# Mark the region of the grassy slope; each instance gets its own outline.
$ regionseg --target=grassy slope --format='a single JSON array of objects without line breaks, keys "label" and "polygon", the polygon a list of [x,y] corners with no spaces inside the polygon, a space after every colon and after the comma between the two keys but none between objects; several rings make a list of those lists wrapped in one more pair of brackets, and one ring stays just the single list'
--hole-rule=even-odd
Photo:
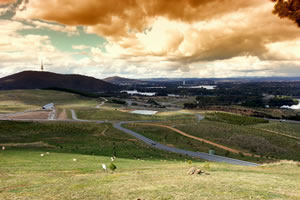
[{"label": "grassy slope", "polygon": [[[186,175],[187,170],[193,166],[204,169],[204,163],[194,163],[190,165],[186,163],[150,161],[142,161],[123,159],[117,159],[115,162],[118,168],[115,173],[104,173],[101,167],[102,162],[108,164],[111,160],[107,157],[60,153],[51,153],[42,158],[39,154],[45,151],[25,151],[7,150],[0,152],[0,199],[103,199],[107,200],[122,199],[174,199],[178,200],[189,199],[283,199],[299,199],[300,193],[299,179],[300,179],[299,167],[295,164],[268,165],[261,167],[244,167],[228,165],[217,163],[210,163],[210,169],[205,170],[211,175],[192,176]],[[77,158],[76,163],[71,159]]]},{"label": "grassy slope", "polygon": [[205,114],[205,118],[208,120],[213,121],[227,123],[231,124],[244,125],[253,125],[263,123],[268,123],[268,120],[246,116],[234,114],[222,112],[209,112]]},{"label": "grassy slope", "polygon": [[[179,162],[186,158],[152,149],[139,142],[127,140],[133,138],[112,128],[110,124],[54,123],[55,122],[43,123],[0,122],[0,143],[17,143],[42,141],[59,148],[23,147],[9,147],[4,151],[0,151],[0,199],[109,199],[229,199],[299,199],[300,194],[299,177],[300,179],[299,168],[296,164],[285,164],[276,166],[256,167],[243,167],[214,163],[210,163],[211,168],[209,176],[187,176],[186,172],[192,165],[203,168],[205,164],[200,162],[195,162],[191,165]],[[39,93],[45,91],[26,91],[23,96],[20,90],[22,98],[18,100],[23,107],[20,111],[27,106],[40,106],[52,100],[57,101],[61,108],[70,106],[79,107],[93,107],[99,103],[90,99],[73,96],[63,92],[60,97],[57,92],[44,94]],[[207,130],[208,138],[218,127],[221,134],[219,139],[223,139],[223,132],[244,131],[248,134],[251,127],[212,121],[203,121],[198,124],[193,115],[169,115],[162,114],[158,119],[170,120],[165,123],[181,127],[196,126],[193,133],[198,134],[199,130]],[[96,109],[83,110],[82,114],[88,118],[120,120],[141,119],[141,115],[134,115],[126,113],[123,115],[108,107],[112,112],[103,112],[99,109],[94,115],[90,116]],[[101,169],[101,163],[109,164],[113,149],[115,143],[117,157],[116,164],[118,168],[115,174],[106,174]],[[6,97],[0,101],[11,103],[12,99]],[[40,154],[47,152],[51,153],[42,158]],[[3,112],[13,112],[10,107]],[[106,129],[105,136],[101,134]],[[71,160],[77,158],[77,163]],[[161,160],[168,160],[162,163]],[[133,159],[138,158],[142,160]]]},{"label": "grassy slope", "polygon": [[[277,126],[281,128],[280,130],[286,130],[282,132],[293,134],[297,134],[300,129],[300,124],[290,124],[270,123],[257,123],[262,121],[246,117],[241,125],[239,117],[244,118],[243,116],[237,115],[235,117],[221,118],[211,117],[210,120],[204,120],[200,122],[195,122],[195,120],[181,120],[164,122],[162,123],[176,128],[194,136],[202,138],[233,148],[246,152],[253,153],[278,159],[300,160],[299,144],[299,140],[293,139],[266,131],[257,129],[258,127],[280,129]],[[128,127],[141,133],[155,140],[168,144],[172,144],[176,146],[197,151],[203,151],[207,152],[211,147],[180,135],[165,128],[141,125],[136,126],[128,125]],[[216,149],[219,155],[226,155],[224,151]],[[244,158],[240,157],[240,158],[254,160],[251,158]],[[242,124],[251,124],[249,125],[244,125]]]},{"label": "grassy slope", "polygon": [[193,123],[189,124],[179,124],[175,127],[190,134],[210,140],[223,145],[235,148],[265,156],[271,156],[276,158],[283,159],[300,160],[299,141],[279,135],[274,134],[266,131],[254,129],[253,127],[249,126],[243,126],[219,122],[213,122],[205,120],[197,124]]},{"label": "grassy slope", "polygon": [[255,127],[268,130],[274,131],[282,133],[293,136],[300,137],[300,124],[296,123],[289,123],[285,122],[283,123],[275,122],[271,122],[268,124],[259,124],[255,126]]},{"label": "grassy slope", "polygon": [[[24,143],[43,142],[47,144],[55,146],[57,148],[47,148],[46,151],[59,152],[76,153],[90,155],[113,156],[114,152],[117,157],[136,159],[163,159],[163,160],[185,159],[184,157],[176,154],[172,154],[154,149],[150,148],[143,143],[134,139],[130,136],[113,128],[111,124],[62,123],[54,122],[43,123],[21,122],[14,122],[0,121],[0,144],[17,143]],[[24,147],[15,147],[12,149],[24,149]],[[39,150],[42,148],[36,147],[29,148]]]},{"label": "grassy slope", "polygon": [[[129,129],[133,130],[143,135],[156,141],[166,145],[184,149],[193,151],[198,152],[209,152],[209,150],[213,149],[215,150],[217,155],[220,155],[238,159],[255,162],[262,162],[267,160],[263,158],[244,157],[246,156],[230,153],[225,150],[224,150],[202,142],[186,137],[166,128],[160,127],[158,127],[140,124],[128,124],[124,126]],[[242,150],[245,152],[249,152],[247,149],[241,148],[239,146],[238,150]],[[232,147],[232,145],[227,145],[228,147]],[[194,123],[193,126],[195,125]],[[223,143],[218,143],[221,144]]]},{"label": "grassy slope", "polygon": [[145,120],[174,121],[180,120],[183,121],[195,121],[196,119],[195,115],[189,114],[185,114],[173,112],[164,112],[151,116],[144,115],[134,114],[127,112],[122,111],[120,110],[122,109],[113,107],[110,105],[106,105],[99,109],[93,109],[89,108],[83,109],[76,109],[76,111],[78,118],[82,119],[99,120],[105,120],[126,121],[141,121]]},{"label": "grassy slope", "polygon": [[0,91],[0,113],[19,112],[26,110],[33,109],[39,109],[45,104],[53,102],[56,106],[60,108],[89,107],[95,107],[100,101],[96,99],[86,98],[87,97],[82,97],[78,95],[68,93],[55,91],[35,90],[13,90],[9,91]]}]

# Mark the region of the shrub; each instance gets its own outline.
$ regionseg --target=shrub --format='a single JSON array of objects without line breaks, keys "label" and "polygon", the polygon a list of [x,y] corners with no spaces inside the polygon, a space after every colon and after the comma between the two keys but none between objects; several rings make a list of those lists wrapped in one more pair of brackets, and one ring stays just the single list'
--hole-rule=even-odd
[{"label": "shrub", "polygon": [[111,102],[117,104],[122,104],[122,105],[126,104],[126,101],[125,101],[118,99],[112,99]]},{"label": "shrub", "polygon": [[210,170],[211,168],[209,163],[207,162],[206,161],[203,167],[205,170]]},{"label": "shrub", "polygon": [[230,154],[229,150],[228,152],[227,150],[225,153],[225,156],[229,156]]},{"label": "shrub", "polygon": [[115,171],[117,168],[115,164],[114,163],[110,163],[109,168],[111,171]]}]

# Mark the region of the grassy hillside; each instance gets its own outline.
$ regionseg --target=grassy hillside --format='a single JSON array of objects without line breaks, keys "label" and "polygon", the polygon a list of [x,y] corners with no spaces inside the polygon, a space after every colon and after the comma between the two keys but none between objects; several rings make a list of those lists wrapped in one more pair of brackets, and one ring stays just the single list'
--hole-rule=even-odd
[{"label": "grassy hillside", "polygon": [[300,124],[296,123],[286,123],[288,122],[281,123],[275,122],[271,122],[268,124],[259,124],[255,126],[255,127],[268,130],[277,132],[282,133],[293,136],[300,137]]},{"label": "grassy hillside", "polygon": [[[244,157],[241,155],[237,156],[233,154],[218,148],[214,148],[218,154],[247,160],[264,161],[267,159],[281,159],[300,160],[299,140],[285,136],[284,134],[299,137],[300,124],[274,122],[266,123],[264,120],[238,115],[225,114],[225,118],[223,115],[219,115],[215,118],[206,119],[199,122],[195,120],[187,120],[179,119],[175,121],[170,120],[162,122],[156,122],[159,124],[168,125],[178,129],[190,135],[205,139],[227,147],[232,148],[247,153],[259,155],[263,158],[256,158]],[[172,145],[195,151],[202,151],[206,152],[213,147],[212,146],[181,135],[180,134],[165,128],[142,125],[131,125],[126,126],[148,137],[161,142],[165,144]],[[271,130],[283,133],[283,134],[276,134]],[[244,123],[238,123],[243,119],[244,119]],[[208,114],[214,117],[215,114]]]},{"label": "grassy hillside", "polygon": [[78,95],[62,92],[55,91],[35,90],[12,90],[8,92],[6,91],[0,91],[0,113],[19,112],[32,109],[39,109],[45,104],[53,102],[56,106],[61,108],[88,107],[94,107],[102,101],[100,100],[90,98],[82,97]]},{"label": "grassy hillside", "polygon": [[108,91],[110,92],[113,91],[118,91],[120,88],[117,86],[107,82],[95,78],[82,75],[70,74],[59,74],[50,72],[32,71],[25,71],[8,76],[0,78],[0,90],[25,89],[41,89],[57,87],[58,88],[65,88],[74,90],[78,90],[88,92],[97,92],[95,93]]},{"label": "grassy hillside", "polygon": [[[241,125],[231,124],[220,122],[213,122],[208,120],[204,120],[197,124],[193,123],[177,124],[176,127],[177,128],[192,135],[210,140],[223,145],[243,150],[248,152],[257,154],[262,156],[266,156],[279,159],[283,159],[300,160],[299,141],[280,135],[275,134],[267,131],[256,129],[256,126],[245,126]],[[300,128],[300,125],[297,126]]]},{"label": "grassy hillside", "polygon": [[[7,147],[14,149],[29,149],[42,150],[56,152],[61,152],[81,154],[91,155],[112,156],[134,159],[145,159],[149,160],[154,159],[172,160],[177,159],[187,159],[182,156],[165,152],[150,148],[143,143],[128,135],[113,128],[111,124],[101,124],[64,123],[52,122],[44,123],[22,122],[16,122],[0,121],[0,146],[5,145],[11,146],[13,145],[16,147]],[[26,143],[26,145],[21,145],[22,143]]]},{"label": "grassy hillside", "polygon": [[78,116],[78,118],[82,119],[97,120],[107,120],[128,121],[136,121],[149,120],[170,121],[178,121],[176,120],[185,121],[196,121],[196,117],[192,114],[184,114],[176,112],[162,112],[152,116],[133,114],[127,111],[125,111],[118,107],[114,107],[110,105],[108,105],[98,109],[85,108],[83,109],[76,109],[76,112]]},{"label": "grassy hillside", "polygon": [[[276,164],[267,165],[260,167],[244,167],[215,163],[194,163],[190,164],[177,162],[144,161],[117,158],[115,162],[117,168],[114,173],[109,172],[105,173],[102,169],[101,164],[110,164],[110,157],[63,153],[51,153],[42,157],[39,155],[45,151],[29,151],[7,150],[0,152],[0,199],[67,199],[102,199],[109,200],[122,199],[126,200],[139,199],[158,199],[162,200],[171,199],[179,200],[194,199],[269,199],[277,199],[294,200],[299,199],[300,193],[299,178],[300,180],[299,166],[295,163],[284,162]],[[192,167],[201,168],[211,175],[187,175],[187,171]],[[77,161],[72,161],[75,157]]]},{"label": "grassy hillside", "polygon": [[208,120],[212,121],[228,123],[232,124],[245,125],[250,125],[262,123],[268,123],[268,120],[257,118],[246,116],[234,114],[222,112],[208,112],[210,113],[206,113],[205,118]]},{"label": "grassy hillside", "polygon": [[[47,122],[43,123],[0,121],[0,146],[6,146],[5,150],[0,150],[0,199],[103,199],[107,200],[124,199],[158,199],[162,200],[171,199],[181,200],[188,199],[300,199],[300,182],[299,163],[291,162],[284,162],[256,167],[246,167],[230,165],[219,163],[212,163],[154,149],[126,134],[113,128],[110,123],[101,124],[70,122]],[[117,121],[122,120],[160,120],[156,123],[168,125],[186,132],[192,135],[247,152],[264,155],[263,159],[237,155],[215,148],[217,154],[246,160],[262,162],[270,159],[287,159],[300,160],[299,140],[275,133],[279,132],[293,136],[300,136],[300,124],[280,123],[271,122],[266,124],[264,120],[237,115],[213,113],[207,114],[206,119],[199,122],[193,113],[187,114],[176,112],[161,112],[154,116],[146,116],[128,113],[120,105],[112,104],[106,104],[98,110],[94,107],[102,101],[62,92],[35,90],[0,92],[0,112],[9,112],[22,111],[28,109],[38,109],[43,105],[52,101],[58,106],[58,113],[64,112],[71,119],[70,109],[75,109],[79,118],[86,119],[111,120]],[[214,147],[188,138],[166,128],[143,125],[126,125],[126,126],[150,138],[170,146],[174,146],[194,151],[202,151],[206,152]],[[110,165],[112,155],[117,157],[114,162],[117,167],[115,172],[103,172],[102,164]],[[189,176],[186,172],[192,167],[196,167],[206,171],[209,175]]]},{"label": "grassy hillside", "polygon": [[[215,150],[217,155],[225,156],[243,160],[255,162],[262,162],[267,160],[263,158],[245,157],[244,155],[236,154],[231,153],[226,150],[221,149],[206,143],[189,138],[169,129],[161,127],[150,126],[146,124],[128,124],[124,126],[129,129],[133,130],[153,140],[166,145],[168,146],[175,147],[187,150],[198,152],[209,152],[209,150],[213,149]],[[250,152],[246,150],[241,148],[236,148],[239,150],[243,150],[246,152]],[[230,145],[227,146],[230,147]]]}]

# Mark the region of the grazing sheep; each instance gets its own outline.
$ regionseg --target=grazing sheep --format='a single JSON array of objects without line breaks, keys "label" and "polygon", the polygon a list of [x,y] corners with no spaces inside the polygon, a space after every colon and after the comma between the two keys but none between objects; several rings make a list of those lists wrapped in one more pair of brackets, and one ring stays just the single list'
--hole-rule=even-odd
[{"label": "grazing sheep", "polygon": [[42,157],[44,157],[44,154],[39,155]]},{"label": "grazing sheep", "polygon": [[78,160],[75,158],[73,158],[73,161],[76,162]]},{"label": "grazing sheep", "polygon": [[5,146],[4,147],[3,145],[2,150],[5,150]]}]

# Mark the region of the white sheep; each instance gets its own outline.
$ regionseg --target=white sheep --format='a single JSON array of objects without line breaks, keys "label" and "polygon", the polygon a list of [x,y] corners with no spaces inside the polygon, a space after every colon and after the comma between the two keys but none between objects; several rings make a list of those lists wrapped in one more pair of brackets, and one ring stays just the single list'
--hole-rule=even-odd
[{"label": "white sheep", "polygon": [[5,150],[5,146],[4,147],[3,145],[2,150]]},{"label": "white sheep", "polygon": [[39,155],[42,157],[44,157],[44,154]]},{"label": "white sheep", "polygon": [[76,162],[78,160],[75,158],[73,158],[73,161]]},{"label": "white sheep", "polygon": [[107,168],[105,164],[102,164],[102,167],[106,173],[107,169]]}]

